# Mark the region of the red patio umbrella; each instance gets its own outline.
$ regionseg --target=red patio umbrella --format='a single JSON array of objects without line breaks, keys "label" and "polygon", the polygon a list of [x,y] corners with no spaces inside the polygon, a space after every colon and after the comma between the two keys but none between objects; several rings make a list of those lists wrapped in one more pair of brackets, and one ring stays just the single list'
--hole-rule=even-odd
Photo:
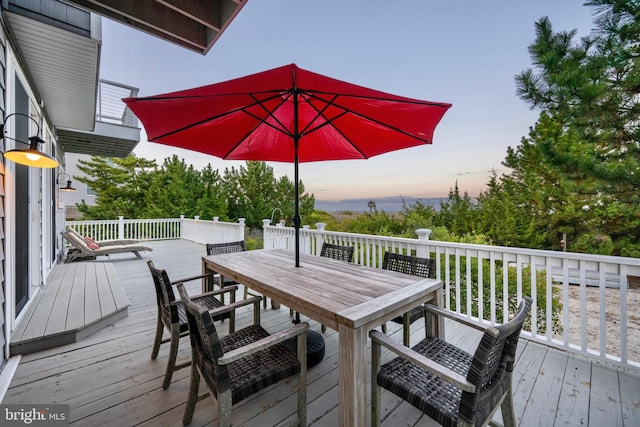
[{"label": "red patio umbrella", "polygon": [[418,100],[381,92],[314,73],[292,64],[220,83],[164,94],[123,100],[143,123],[149,141],[196,151],[226,159],[294,162],[295,196],[295,263],[299,267],[299,250],[298,246],[300,222],[298,199],[298,163],[326,160],[363,159],[388,152],[432,142],[434,129],[451,104]]}]

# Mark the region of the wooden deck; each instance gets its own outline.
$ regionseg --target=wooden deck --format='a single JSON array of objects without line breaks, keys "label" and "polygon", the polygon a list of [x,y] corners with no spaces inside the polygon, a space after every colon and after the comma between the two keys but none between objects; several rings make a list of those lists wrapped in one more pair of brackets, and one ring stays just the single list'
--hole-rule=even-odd
[{"label": "wooden deck", "polygon": [[11,355],[25,354],[76,342],[127,316],[129,300],[112,263],[99,261],[56,265],[51,273],[48,284],[36,297],[12,337],[10,345]]},{"label": "wooden deck", "polygon": [[[180,426],[188,390],[188,368],[177,372],[169,389],[162,391],[161,384],[168,352],[164,345],[157,360],[150,359],[156,317],[155,296],[145,260],[137,260],[125,255],[120,259],[115,256],[110,257],[130,300],[129,316],[77,342],[23,356],[3,403],[65,403],[71,406],[71,424],[81,426]],[[520,426],[640,426],[640,373],[602,364],[521,339],[514,378],[514,395],[516,418]],[[337,333],[326,330],[326,359],[308,371],[308,425],[336,427],[338,418],[337,364],[338,356]],[[292,419],[296,406],[295,379],[262,392],[234,406],[232,425],[267,427],[284,424]],[[156,266],[166,268],[172,280],[199,273],[204,246],[183,241],[151,242],[154,252],[144,257],[153,259]],[[435,424],[414,408],[387,392],[383,392],[383,426],[430,426]],[[283,306],[280,310],[267,309],[262,311],[262,324],[271,332],[290,326],[289,310]],[[475,331],[445,323],[447,339],[465,347],[472,347],[479,338]],[[197,404],[192,426],[217,425],[214,402],[208,398]],[[190,352],[188,339],[182,339],[179,359],[188,359]],[[402,341],[401,327],[388,323],[389,333]],[[238,315],[237,328],[250,322],[249,314],[241,311]],[[419,326],[412,329],[412,342],[424,333]],[[199,292],[200,283],[189,283],[189,292]],[[320,331],[320,325],[310,321],[312,329]],[[228,325],[215,323],[223,332]]]}]

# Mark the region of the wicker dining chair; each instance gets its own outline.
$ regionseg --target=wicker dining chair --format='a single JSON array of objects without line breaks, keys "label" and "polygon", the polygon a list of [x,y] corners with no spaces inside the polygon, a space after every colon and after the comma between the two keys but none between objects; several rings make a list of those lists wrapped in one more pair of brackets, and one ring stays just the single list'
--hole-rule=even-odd
[{"label": "wicker dining chair", "polygon": [[[259,319],[259,300],[254,306],[254,324],[238,330],[223,337],[219,337],[212,318],[216,311],[209,312],[205,308],[190,300],[183,284],[177,284],[178,290],[185,305],[189,325],[192,350],[192,356],[190,388],[183,418],[183,425],[191,423],[198,397],[200,378],[204,379],[210,395],[217,403],[217,426],[230,426],[232,406],[252,395],[278,382],[298,374],[298,420],[297,425],[306,427],[306,335],[309,325],[305,322],[271,335],[255,321],[256,315]],[[286,339],[297,337],[297,344],[296,352],[289,350],[283,343]]]},{"label": "wicker dining chair", "polygon": [[[346,246],[327,243],[323,242],[320,253],[320,256],[337,260],[344,261],[349,263],[353,261],[355,246]],[[295,317],[294,323],[299,323],[300,321],[299,313],[295,313],[296,319]],[[326,332],[326,325],[321,325],[322,332]],[[290,310],[290,315],[293,316],[294,314],[293,310]]]},{"label": "wicker dining chair", "polygon": [[[170,346],[169,356],[162,386],[164,389],[168,388],[174,371],[189,366],[189,362],[176,365],[180,337],[188,335],[188,327],[186,314],[182,302],[176,299],[173,289],[175,282],[171,282],[165,270],[156,268],[150,259],[147,263],[153,279],[157,302],[157,323],[154,342],[152,349],[151,359],[157,358],[161,344],[169,342]],[[236,285],[223,289],[194,296],[194,300],[208,309],[218,308],[223,306],[222,302],[217,297],[228,292],[231,296],[231,301],[235,302]],[[234,323],[230,310],[215,316],[214,320],[230,319],[229,329],[233,331]],[[208,275],[199,275],[179,280],[185,282],[204,278]],[[169,338],[162,340],[165,328],[169,334]]]},{"label": "wicker dining chair", "polygon": [[[206,243],[206,249],[207,255],[217,255],[221,254],[234,253],[246,251],[246,245],[244,240],[239,241],[219,243]],[[229,278],[224,278],[224,283],[218,285],[222,287],[231,285],[235,285],[239,284],[239,283]],[[249,293],[248,288],[244,285],[244,293],[243,298],[246,299]],[[267,298],[263,296],[263,307],[266,308],[267,306]]]},{"label": "wicker dining chair", "polygon": [[[385,388],[417,408],[443,426],[483,426],[490,423],[495,412],[500,406],[505,426],[515,426],[512,393],[512,374],[514,367],[516,350],[522,325],[530,309],[532,302],[531,298],[525,297],[521,302],[514,317],[505,324],[487,327],[459,317],[453,313],[434,306],[425,306],[428,311],[468,325],[485,332],[473,355],[437,337],[427,337],[412,348],[408,349],[384,334],[374,330],[369,333],[372,340],[371,426],[379,426],[381,422],[381,387]],[[400,356],[381,366],[381,347],[385,347]]]},{"label": "wicker dining chair", "polygon": [[[383,258],[382,269],[404,273],[427,278],[435,278],[435,262],[433,259],[406,255],[386,251]],[[424,305],[421,304],[403,315],[392,319],[393,322],[403,325],[403,341],[406,347],[410,347],[410,325],[418,319],[425,317]],[[383,332],[386,332],[386,328],[383,324]]]}]

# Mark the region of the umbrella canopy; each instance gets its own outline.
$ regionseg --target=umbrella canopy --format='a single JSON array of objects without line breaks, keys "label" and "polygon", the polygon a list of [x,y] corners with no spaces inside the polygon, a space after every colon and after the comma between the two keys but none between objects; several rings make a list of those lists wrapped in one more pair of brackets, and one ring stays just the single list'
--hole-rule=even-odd
[{"label": "umbrella canopy", "polygon": [[300,224],[298,208],[298,163],[326,160],[363,159],[396,150],[431,143],[435,127],[451,104],[418,100],[390,94],[341,81],[305,70],[292,64],[212,85],[153,96],[123,99],[144,125],[149,141],[196,151],[231,160],[256,160],[294,163],[295,195],[296,267],[299,263],[298,235]]}]

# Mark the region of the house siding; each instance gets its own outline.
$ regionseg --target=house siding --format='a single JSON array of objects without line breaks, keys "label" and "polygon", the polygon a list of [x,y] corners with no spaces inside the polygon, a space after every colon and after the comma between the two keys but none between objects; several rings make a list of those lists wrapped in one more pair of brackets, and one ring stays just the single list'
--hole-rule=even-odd
[{"label": "house siding", "polygon": [[[5,206],[5,177],[4,156],[0,162],[0,284],[1,288],[0,297],[0,347],[2,350],[2,355],[0,358],[0,373],[4,367],[9,353],[8,344],[9,333],[5,324],[6,302],[6,279],[5,271],[6,267],[5,262]],[[4,31],[0,31],[0,117],[5,117],[6,113],[5,101],[6,97],[6,39]],[[6,149],[5,144],[5,140],[1,138],[0,143],[3,154]]]}]

